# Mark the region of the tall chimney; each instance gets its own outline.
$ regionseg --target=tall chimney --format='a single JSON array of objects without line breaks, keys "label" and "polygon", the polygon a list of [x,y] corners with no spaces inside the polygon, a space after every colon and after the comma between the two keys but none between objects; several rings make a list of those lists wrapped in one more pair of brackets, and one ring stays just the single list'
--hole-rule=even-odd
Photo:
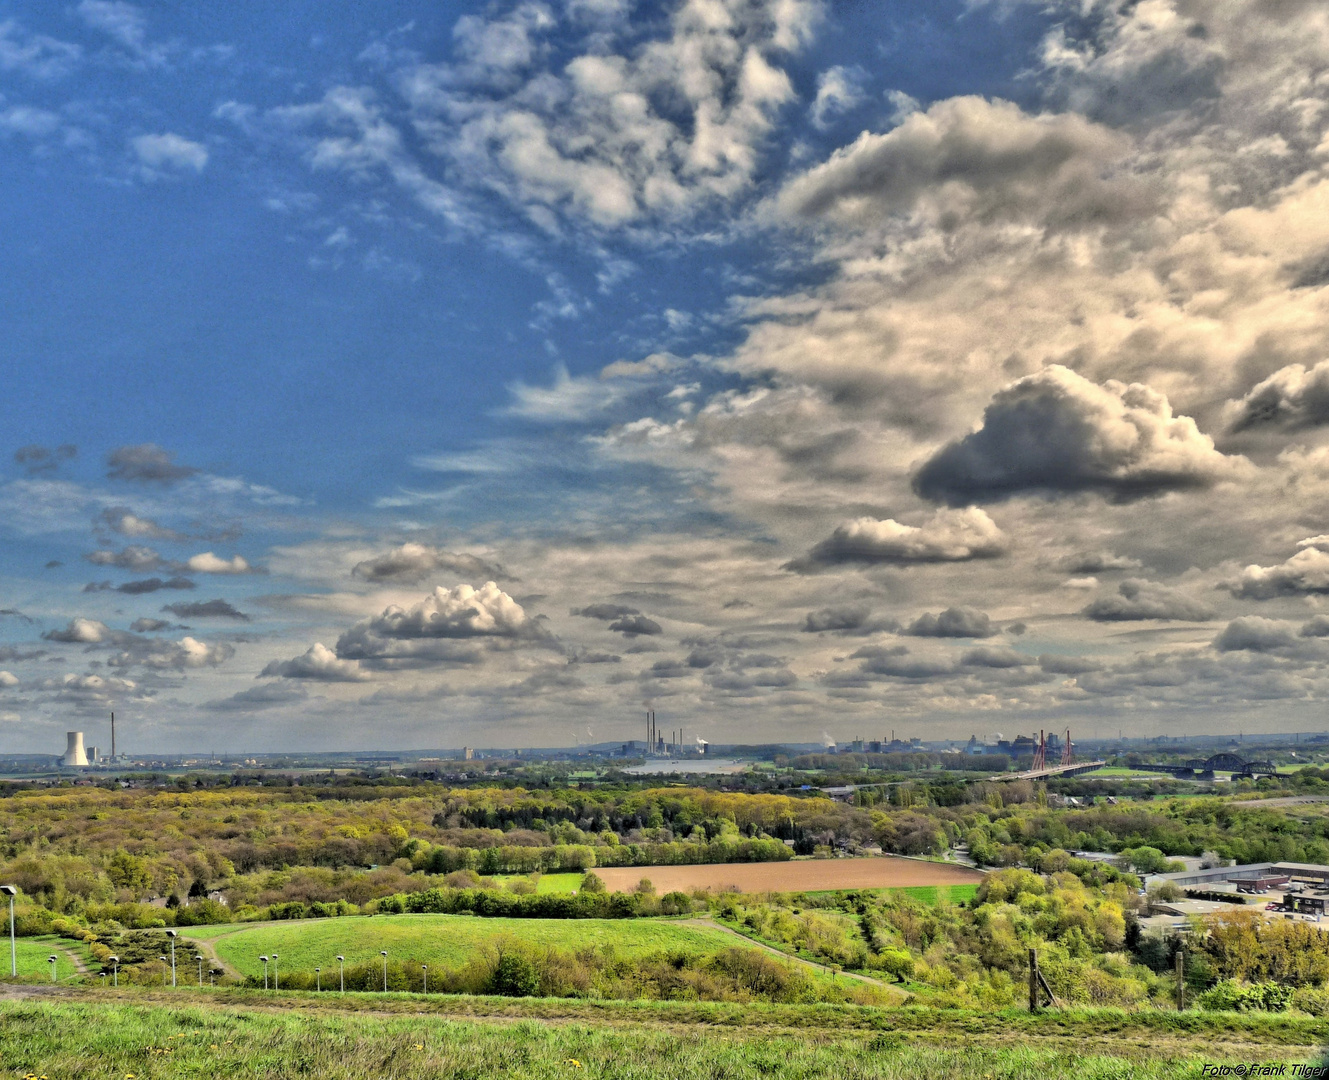
[{"label": "tall chimney", "polygon": [[111,723],[111,760],[113,764],[116,756],[115,723],[114,714],[113,710],[110,715]]}]

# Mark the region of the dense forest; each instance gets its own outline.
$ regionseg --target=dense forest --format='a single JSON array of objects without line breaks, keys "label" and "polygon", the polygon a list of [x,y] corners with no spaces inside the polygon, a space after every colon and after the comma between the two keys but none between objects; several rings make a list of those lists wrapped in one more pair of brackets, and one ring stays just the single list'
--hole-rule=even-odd
[{"label": "dense forest", "polygon": [[[9,788],[0,794],[0,880],[19,885],[19,933],[58,933],[87,940],[95,954],[124,951],[146,932],[141,978],[153,977],[152,936],[162,928],[237,921],[418,912],[552,918],[633,918],[702,913],[747,936],[830,966],[889,980],[924,1001],[987,1008],[1022,1001],[1032,947],[1058,999],[1082,1004],[1161,1005],[1175,994],[1173,962],[1184,948],[1189,991],[1215,1005],[1329,1012],[1329,935],[1306,923],[1270,923],[1242,910],[1167,940],[1141,930],[1150,899],[1140,892],[1140,874],[1168,869],[1179,855],[1219,860],[1329,862],[1329,818],[1322,805],[1264,806],[1261,795],[1329,788],[1321,771],[1307,768],[1292,778],[1173,795],[1173,782],[1118,781],[1109,796],[1078,780],[1053,791],[1032,784],[911,778],[845,803],[811,789],[795,795],[625,783],[538,787],[314,781],[274,783],[174,781],[103,787]],[[605,893],[592,871],[599,867],[820,857],[876,851],[966,859],[992,870],[971,900],[923,899],[906,891],[743,895],[736,893]],[[571,987],[570,994],[621,984],[623,971],[610,956],[526,955],[541,986]],[[646,996],[705,986],[718,995],[735,992],[734,973],[713,965],[638,984]],[[539,875],[559,870],[589,871],[576,895],[539,893]],[[439,976],[439,985],[498,985],[478,970]]]},{"label": "dense forest", "polygon": [[[405,785],[336,782],[199,784],[184,779],[161,786],[10,788],[0,798],[0,875],[53,915],[79,915],[87,904],[157,904],[153,918],[194,920],[253,917],[275,903],[365,905],[388,896],[502,875],[664,864],[759,861],[876,851],[925,856],[957,851],[981,866],[1060,871],[1068,851],[1114,853],[1123,867],[1148,872],[1163,869],[1171,857],[1204,855],[1241,862],[1273,860],[1329,862],[1329,817],[1261,808],[1259,800],[1212,796],[1123,798],[1117,805],[1086,794],[1080,806],[1049,806],[1049,793],[1028,783],[960,782],[952,778],[898,783],[875,806],[838,802],[812,791],[795,796],[625,784],[583,788],[452,787],[434,782]],[[1295,780],[1297,791],[1327,784],[1319,770],[1307,769]]]}]

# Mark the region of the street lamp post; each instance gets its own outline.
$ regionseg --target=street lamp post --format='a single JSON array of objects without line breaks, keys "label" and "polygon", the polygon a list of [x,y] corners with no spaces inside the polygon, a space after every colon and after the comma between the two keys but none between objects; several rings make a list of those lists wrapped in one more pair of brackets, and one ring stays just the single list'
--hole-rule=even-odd
[{"label": "street lamp post", "polygon": [[118,956],[110,956],[106,959],[113,965],[113,986],[118,987],[118,970],[119,960]]},{"label": "street lamp post", "polygon": [[316,978],[316,992],[321,990],[321,968],[317,967],[315,968]]},{"label": "street lamp post", "polygon": [[265,955],[261,955],[259,958],[264,966],[264,989],[268,990],[268,969],[269,957]]},{"label": "street lamp post", "polygon": [[343,955],[339,955],[335,957],[339,963],[340,977],[340,992],[344,993],[345,988],[344,983],[344,961],[345,959]]},{"label": "street lamp post", "polygon": [[427,994],[427,976],[428,964],[422,964],[423,989],[423,993]]},{"label": "street lamp post", "polygon": [[103,971],[99,973],[99,976],[102,981],[102,988],[104,988],[105,983],[104,981],[106,977],[106,972]]},{"label": "street lamp post", "polygon": [[380,954],[383,958],[383,987],[385,994],[388,988],[387,981],[387,951],[380,951]]},{"label": "street lamp post", "polygon": [[198,985],[202,988],[202,962],[203,958],[201,954],[196,954],[195,960],[196,959],[198,967]]},{"label": "street lamp post", "polygon": [[12,885],[2,885],[0,889],[9,899],[9,917],[11,944],[11,975],[17,977],[15,927],[14,907],[17,888]]},{"label": "street lamp post", "polygon": [[271,958],[273,963],[273,988],[275,992],[279,987],[279,979],[277,962],[278,960],[279,954],[273,953]]},{"label": "street lamp post", "polygon": [[56,955],[51,955],[47,957],[51,967],[51,978],[53,983],[57,981],[57,961],[58,959]]},{"label": "street lamp post", "polygon": [[170,941],[170,960],[172,983],[173,988],[177,986],[175,952],[175,940],[178,935],[177,931],[167,928],[166,933]]}]

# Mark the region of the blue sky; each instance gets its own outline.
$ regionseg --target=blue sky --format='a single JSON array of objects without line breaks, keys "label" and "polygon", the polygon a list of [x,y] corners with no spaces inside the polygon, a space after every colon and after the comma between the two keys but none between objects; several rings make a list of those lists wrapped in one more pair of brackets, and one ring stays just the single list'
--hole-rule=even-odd
[{"label": "blue sky", "polygon": [[13,750],[58,749],[59,733],[117,708],[155,749],[279,749],[313,737],[326,746],[542,745],[635,735],[643,708],[724,742],[938,732],[959,738],[1070,722],[1084,730],[1312,729],[1327,682],[1319,606],[1327,586],[1325,290],[1329,30],[1318,7],[1191,0],[875,4],[805,0],[531,0],[486,4],[332,4],[201,8],[84,0],[0,6],[0,272],[7,448],[0,500],[0,730]]}]

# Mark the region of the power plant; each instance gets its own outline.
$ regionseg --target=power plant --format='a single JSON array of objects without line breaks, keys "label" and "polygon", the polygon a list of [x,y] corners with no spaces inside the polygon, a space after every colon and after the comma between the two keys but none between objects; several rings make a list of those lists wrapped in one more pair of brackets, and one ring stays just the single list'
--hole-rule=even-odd
[{"label": "power plant", "polygon": [[84,746],[84,736],[82,731],[67,732],[67,749],[61,760],[61,765],[65,767],[87,767],[89,763]]}]

